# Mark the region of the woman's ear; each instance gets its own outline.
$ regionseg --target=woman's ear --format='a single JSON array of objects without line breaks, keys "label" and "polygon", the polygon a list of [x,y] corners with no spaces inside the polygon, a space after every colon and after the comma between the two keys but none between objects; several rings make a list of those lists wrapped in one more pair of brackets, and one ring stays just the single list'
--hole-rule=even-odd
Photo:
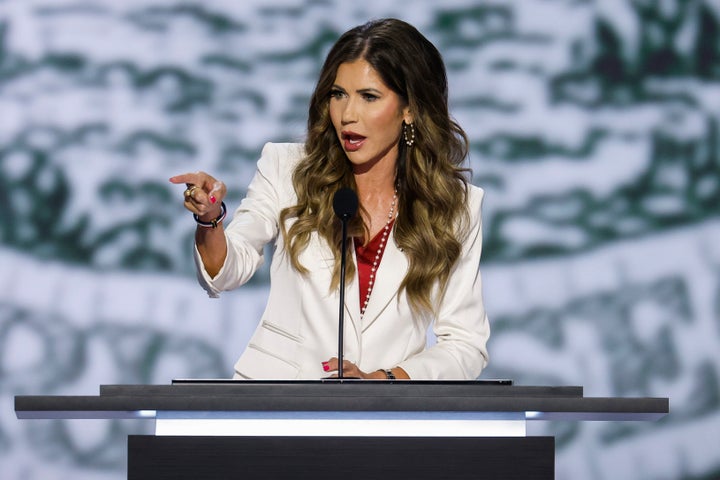
[{"label": "woman's ear", "polygon": [[404,123],[409,125],[413,123],[413,116],[408,105],[403,110],[403,119]]}]

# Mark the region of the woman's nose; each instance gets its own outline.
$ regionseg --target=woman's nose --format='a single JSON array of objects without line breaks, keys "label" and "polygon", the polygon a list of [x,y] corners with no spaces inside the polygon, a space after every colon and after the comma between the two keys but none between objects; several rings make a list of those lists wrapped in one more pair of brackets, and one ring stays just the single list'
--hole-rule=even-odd
[{"label": "woman's nose", "polygon": [[345,124],[353,123],[357,121],[357,115],[358,115],[356,102],[353,98],[349,98],[344,107],[342,113],[342,117],[341,119],[344,125]]}]

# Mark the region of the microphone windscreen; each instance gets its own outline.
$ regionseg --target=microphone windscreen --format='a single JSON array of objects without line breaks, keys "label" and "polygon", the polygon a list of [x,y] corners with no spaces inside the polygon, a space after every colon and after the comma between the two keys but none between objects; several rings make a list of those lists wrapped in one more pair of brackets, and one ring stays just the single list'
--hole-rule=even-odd
[{"label": "microphone windscreen", "polygon": [[333,203],[333,208],[336,215],[342,219],[348,219],[353,217],[357,211],[358,207],[358,198],[355,192],[349,188],[341,188],[334,194]]}]

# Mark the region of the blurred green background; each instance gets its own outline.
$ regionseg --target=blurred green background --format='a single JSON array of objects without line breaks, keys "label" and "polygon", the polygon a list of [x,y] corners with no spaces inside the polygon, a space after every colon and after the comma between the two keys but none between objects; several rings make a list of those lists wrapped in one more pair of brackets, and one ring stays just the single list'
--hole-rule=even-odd
[{"label": "blurred green background", "polygon": [[217,300],[210,300],[195,282],[190,251],[195,224],[182,206],[182,188],[168,184],[170,175],[204,169],[228,183],[231,210],[243,196],[263,144],[268,141],[303,141],[307,102],[326,51],[343,31],[372,18],[394,16],[413,23],[440,48],[448,65],[452,113],[470,135],[473,182],[485,188],[483,264],[484,295],[493,330],[490,343],[491,365],[481,376],[510,378],[525,385],[583,385],[587,396],[670,396],[672,415],[656,423],[554,422],[530,424],[532,433],[557,435],[557,479],[718,479],[720,471],[720,2],[713,0],[566,0],[355,2],[324,0],[202,1],[0,0],[0,404],[0,469],[3,479],[119,479],[125,477],[125,436],[152,428],[141,422],[85,421],[17,421],[11,404],[16,394],[95,394],[100,383],[165,383],[179,377],[228,377],[264,307],[268,279],[265,267],[248,285]]}]

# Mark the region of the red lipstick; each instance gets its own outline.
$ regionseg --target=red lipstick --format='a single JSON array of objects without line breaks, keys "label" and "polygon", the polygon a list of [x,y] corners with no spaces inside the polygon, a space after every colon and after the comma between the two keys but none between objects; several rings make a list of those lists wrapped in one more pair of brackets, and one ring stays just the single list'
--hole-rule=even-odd
[{"label": "red lipstick", "polygon": [[351,131],[344,131],[340,133],[342,138],[344,148],[346,152],[354,152],[359,150],[363,146],[364,142],[367,137],[361,135]]}]

